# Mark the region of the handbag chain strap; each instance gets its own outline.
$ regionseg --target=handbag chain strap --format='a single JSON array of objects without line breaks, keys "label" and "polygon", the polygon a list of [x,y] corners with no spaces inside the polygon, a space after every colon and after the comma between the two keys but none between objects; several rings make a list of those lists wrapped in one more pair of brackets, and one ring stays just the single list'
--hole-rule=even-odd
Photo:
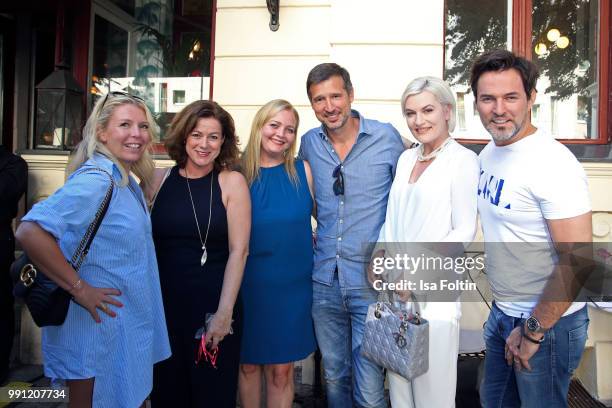
[{"label": "handbag chain strap", "polygon": [[91,244],[102,221],[108,209],[112,196],[115,183],[113,178],[106,170],[99,168],[91,168],[83,171],[77,174],[93,172],[103,172],[110,178],[110,184],[102,201],[95,215],[93,220],[88,227],[83,237],[74,253],[70,262],[77,274],[89,250]]}]

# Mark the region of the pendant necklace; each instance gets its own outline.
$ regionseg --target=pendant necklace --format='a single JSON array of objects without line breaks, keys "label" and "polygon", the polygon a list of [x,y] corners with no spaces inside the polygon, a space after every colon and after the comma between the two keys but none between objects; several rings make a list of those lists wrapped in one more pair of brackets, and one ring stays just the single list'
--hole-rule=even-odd
[{"label": "pendant necklace", "polygon": [[192,205],[193,212],[200,242],[202,246],[202,256],[200,262],[203,267],[207,260],[207,255],[206,244],[210,226],[212,210],[212,191],[214,179],[214,168],[211,172],[210,193],[209,215],[207,228],[206,233],[204,240],[202,238],[199,224],[192,195],[189,182],[189,178],[186,166],[185,168],[185,172],[190,200]]},{"label": "pendant necklace", "polygon": [[430,160],[436,157],[451,141],[451,137],[448,137],[440,146],[429,153],[429,154],[425,155],[424,152],[424,144],[419,145],[417,152],[417,160],[421,162]]}]

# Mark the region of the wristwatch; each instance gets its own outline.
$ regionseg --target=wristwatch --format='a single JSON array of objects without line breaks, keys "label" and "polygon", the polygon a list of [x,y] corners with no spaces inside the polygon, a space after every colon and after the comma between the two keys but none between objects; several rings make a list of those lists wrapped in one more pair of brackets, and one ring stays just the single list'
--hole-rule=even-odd
[{"label": "wristwatch", "polygon": [[530,332],[534,333],[545,334],[548,330],[549,329],[544,329],[541,325],[539,321],[535,316],[531,315],[526,321],[526,325],[525,323],[526,329]]},{"label": "wristwatch", "polygon": [[544,342],[545,338],[545,335],[544,335],[539,339],[534,338],[527,334],[526,330],[524,325],[521,325],[521,334],[523,338],[524,338],[530,342],[538,345]]}]

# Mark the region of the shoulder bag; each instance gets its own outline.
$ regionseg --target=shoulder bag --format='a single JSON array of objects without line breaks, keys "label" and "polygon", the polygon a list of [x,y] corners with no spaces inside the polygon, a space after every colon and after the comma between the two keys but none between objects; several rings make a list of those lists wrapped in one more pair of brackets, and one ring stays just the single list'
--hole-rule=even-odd
[{"label": "shoulder bag", "polygon": [[[36,325],[40,327],[62,325],[66,318],[70,302],[72,298],[68,292],[56,284],[43,273],[24,252],[11,266],[10,273],[14,285],[13,294],[23,300],[29,310]],[[81,172],[104,172],[111,180],[105,196],[96,213],[94,219],[88,227],[73,256],[69,262],[77,274],[87,254],[98,229],[108,209],[114,188],[114,181],[111,175],[104,170],[97,168]]]}]

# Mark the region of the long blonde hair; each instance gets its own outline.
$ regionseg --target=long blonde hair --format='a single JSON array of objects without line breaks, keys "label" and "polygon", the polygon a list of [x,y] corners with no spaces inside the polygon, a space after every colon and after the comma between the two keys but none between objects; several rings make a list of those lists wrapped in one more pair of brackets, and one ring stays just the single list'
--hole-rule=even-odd
[{"label": "long blonde hair", "polygon": [[[249,140],[242,156],[242,170],[249,185],[250,185],[259,177],[261,164],[260,158],[262,135],[262,129],[267,122],[274,116],[280,112],[286,110],[292,112],[296,120],[295,133],[297,134],[299,123],[299,116],[297,111],[288,101],[280,99],[276,99],[267,103],[260,108],[254,117],[251,128]],[[295,167],[296,144],[297,140],[294,140],[284,155],[284,167],[291,181],[296,185],[299,181]]]},{"label": "long blonde hair", "polygon": [[[114,94],[98,100],[93,109],[83,129],[83,138],[71,156],[66,172],[67,177],[78,169],[97,152],[107,157],[118,167],[122,177],[120,185],[125,186],[129,181],[128,173],[106,146],[99,141],[99,134],[107,128],[110,118],[117,107],[126,104],[132,104],[143,110],[149,125],[149,132],[151,142],[157,137],[157,125],[151,113],[144,102],[127,94]],[[144,189],[150,185],[155,166],[149,151],[151,143],[149,144],[140,159],[131,166],[131,171],[141,180],[141,184]]]}]

